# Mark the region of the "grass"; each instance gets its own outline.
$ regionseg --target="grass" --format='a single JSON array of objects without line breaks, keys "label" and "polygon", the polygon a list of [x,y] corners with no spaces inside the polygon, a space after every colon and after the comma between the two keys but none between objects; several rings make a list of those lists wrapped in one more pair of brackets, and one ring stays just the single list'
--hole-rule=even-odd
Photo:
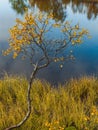
[{"label": "grass", "polygon": [[[32,89],[32,113],[29,119],[22,127],[16,130],[98,130],[98,79],[94,77],[84,77],[77,80],[78,79],[73,79],[63,85],[59,85],[57,89],[45,81],[43,81],[36,79],[33,84]],[[2,130],[7,127],[15,124],[22,120],[27,110],[26,95],[27,87],[28,83],[26,78],[25,77],[5,76],[4,78],[0,80],[0,130]]]}]

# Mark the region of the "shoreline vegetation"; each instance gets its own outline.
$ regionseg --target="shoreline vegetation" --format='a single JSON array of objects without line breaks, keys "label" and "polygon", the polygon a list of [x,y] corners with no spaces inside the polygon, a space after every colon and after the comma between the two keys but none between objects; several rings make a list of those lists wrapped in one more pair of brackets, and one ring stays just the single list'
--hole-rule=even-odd
[{"label": "shoreline vegetation", "polygon": [[[29,119],[28,119],[26,123],[19,128],[17,129],[20,130],[98,130],[98,79],[95,77],[87,77],[85,76],[79,79],[73,79],[69,81],[63,85],[58,85],[58,87],[54,87],[47,82],[46,81],[42,81],[38,79],[35,79],[33,83],[31,96],[32,104],[32,112]],[[26,78],[21,76],[22,77],[14,76],[5,76],[4,78],[0,80],[0,130],[2,130],[7,127],[15,124],[20,121],[24,117],[27,110],[27,106],[26,97],[28,82]]]}]

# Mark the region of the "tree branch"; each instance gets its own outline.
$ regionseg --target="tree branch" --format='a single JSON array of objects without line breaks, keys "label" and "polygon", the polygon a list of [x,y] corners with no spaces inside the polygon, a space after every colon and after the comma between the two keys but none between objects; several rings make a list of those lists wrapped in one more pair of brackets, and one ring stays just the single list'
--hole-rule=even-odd
[{"label": "tree branch", "polygon": [[3,130],[11,130],[17,128],[18,128],[24,124],[24,122],[26,122],[29,117],[31,113],[31,97],[30,99],[31,95],[31,91],[32,83],[38,70],[38,65],[37,63],[30,77],[30,80],[28,86],[27,96],[28,110],[25,116],[22,121],[21,121],[17,124]]}]

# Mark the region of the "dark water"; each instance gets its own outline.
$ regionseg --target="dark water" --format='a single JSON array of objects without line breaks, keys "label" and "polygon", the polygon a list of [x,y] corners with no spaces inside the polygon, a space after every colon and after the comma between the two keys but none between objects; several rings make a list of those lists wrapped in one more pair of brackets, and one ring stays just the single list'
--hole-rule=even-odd
[{"label": "dark water", "polygon": [[[98,76],[98,15],[98,3],[96,2],[86,2],[79,2],[79,0],[72,0],[74,1],[68,0],[29,0],[32,6],[32,10],[36,11],[39,10],[44,12],[47,13],[53,12],[54,20],[57,21],[62,21],[62,22],[66,20],[72,21],[72,24],[76,24],[79,23],[81,27],[88,29],[93,38],[89,39],[84,39],[84,43],[73,48],[75,57],[76,59],[73,61],[65,61],[63,69],[60,69],[59,65],[53,64],[52,64],[47,68],[39,72],[38,77],[44,79],[45,79],[54,84],[59,82],[63,83],[64,81],[73,77],[77,77],[85,75],[94,75]],[[21,18],[23,18],[24,12],[25,14],[24,8],[27,7],[29,8],[29,4],[28,1],[24,0],[3,0],[0,4],[0,75],[1,75],[5,72],[7,72],[11,74],[23,74],[27,76],[29,76],[29,75],[31,71],[31,67],[28,61],[23,61],[19,59],[21,58],[16,58],[14,61],[11,56],[5,56],[7,57],[2,56],[2,50],[7,48],[8,47],[9,29],[11,27],[15,24],[15,21],[16,17]]]}]

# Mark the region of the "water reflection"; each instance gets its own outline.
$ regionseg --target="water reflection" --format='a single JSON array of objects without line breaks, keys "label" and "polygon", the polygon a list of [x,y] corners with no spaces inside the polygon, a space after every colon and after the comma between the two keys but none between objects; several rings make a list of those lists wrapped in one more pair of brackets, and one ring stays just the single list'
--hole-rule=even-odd
[{"label": "water reflection", "polygon": [[37,0],[32,0],[34,1],[30,0],[29,1],[32,7],[36,6],[35,5],[40,9],[38,10],[43,11],[48,13],[52,12],[53,14],[54,19],[57,21],[61,20],[62,21],[65,19],[66,15],[65,10],[63,10],[67,7],[63,5],[61,0],[39,0],[41,1]]},{"label": "water reflection", "polygon": [[[48,13],[52,12],[55,20],[57,21],[61,20],[59,21],[64,21],[64,20],[66,16],[66,14],[65,14],[63,6],[61,1],[57,0],[56,1],[52,0],[43,0],[45,1],[41,0],[40,1],[38,0],[32,0],[34,1],[30,0],[29,0],[29,4],[32,6],[31,7],[35,7],[35,4],[40,11],[44,11],[44,12]],[[27,0],[20,0],[12,1],[14,0],[9,0],[9,1],[12,5],[12,7],[15,11],[16,9],[16,12],[21,14],[25,13],[25,8],[29,8],[30,6],[29,6]]]},{"label": "water reflection", "polygon": [[[29,0],[29,2],[33,8],[34,7],[37,6],[37,7],[40,11],[44,11],[44,12],[48,13],[52,12],[54,16],[54,19],[60,21],[58,20],[63,21],[66,17],[66,7],[70,4],[71,7],[73,12],[76,13],[77,13],[77,12],[86,14],[88,19],[95,18],[97,17],[98,13],[98,2],[89,1],[87,0],[83,1],[77,0]],[[10,0],[8,1],[12,4],[12,8],[17,11],[17,13],[23,14],[25,12],[25,8],[27,8],[29,6],[27,0],[18,0],[12,1],[14,0]]]},{"label": "water reflection", "polygon": [[[88,19],[95,18],[97,17],[98,13],[98,2],[89,1],[87,0],[83,1],[77,0],[61,0],[57,1],[51,0],[43,0],[45,1],[41,0],[40,1],[38,0],[29,0],[32,6],[34,6],[36,4],[38,8],[42,11],[50,12],[48,11],[52,10],[56,15],[56,17],[57,15],[59,20],[65,19],[64,18],[64,11],[69,4],[70,4],[74,13],[78,13],[76,12],[82,13],[86,13],[88,18]],[[56,11],[57,9],[57,13]],[[60,16],[61,14],[61,18]]]},{"label": "water reflection", "polygon": [[[54,12],[54,19],[57,20],[61,20],[63,21],[66,17],[66,13],[67,15],[67,20],[72,20],[73,24],[79,22],[82,27],[87,28],[88,28],[93,38],[87,41],[82,45],[76,48],[72,51],[75,53],[76,60],[74,61],[67,62],[64,64],[64,68],[62,70],[58,67],[60,66],[55,66],[55,64],[53,64],[46,69],[41,71],[38,75],[39,79],[40,78],[46,79],[54,84],[56,83],[54,82],[63,82],[68,79],[72,77],[77,77],[83,75],[90,75],[94,74],[98,77],[98,26],[97,28],[98,21],[97,17],[98,13],[98,3],[92,2],[85,2],[77,0],[59,0],[58,2],[55,0],[29,0],[31,3],[33,9],[37,8],[38,9],[42,11],[47,13],[52,12]],[[22,61],[18,58],[19,59],[13,60],[10,56],[5,57],[1,56],[1,53],[3,49],[5,50],[8,46],[7,40],[9,36],[8,31],[8,29],[14,25],[15,25],[15,21],[16,17],[18,17],[22,19],[22,16],[15,13],[16,12],[20,14],[24,14],[25,12],[25,8],[27,8],[28,4],[27,0],[4,0],[1,4],[1,10],[0,23],[1,27],[0,32],[0,75],[3,70],[8,72],[12,74],[12,73],[19,74],[26,74],[28,77],[31,71],[31,66],[30,66],[28,61]],[[6,6],[6,10],[4,10],[5,5]],[[92,20],[92,18],[96,18],[97,19]],[[12,9],[10,8],[10,3],[11,5]],[[9,5],[8,1],[10,1]],[[90,21],[87,19],[91,19]]]},{"label": "water reflection", "polygon": [[[89,19],[94,18],[96,18],[98,14],[98,2],[96,2],[85,0],[86,1],[73,0],[71,5],[72,7],[73,12],[76,13],[77,12],[87,14],[87,18]],[[65,1],[67,0],[62,0]]]},{"label": "water reflection", "polygon": [[12,1],[14,0],[9,0],[10,4],[11,3],[13,10],[14,10],[19,14],[24,14],[26,10],[24,10],[28,7],[27,0],[16,0]]}]

